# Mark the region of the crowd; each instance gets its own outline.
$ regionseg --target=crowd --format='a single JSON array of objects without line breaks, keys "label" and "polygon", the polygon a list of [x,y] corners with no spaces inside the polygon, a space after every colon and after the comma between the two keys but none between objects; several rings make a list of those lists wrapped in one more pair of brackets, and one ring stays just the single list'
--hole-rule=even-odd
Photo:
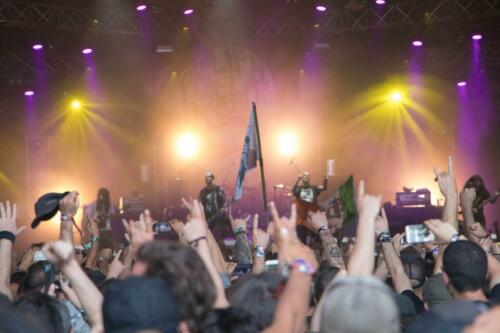
[{"label": "crowd", "polygon": [[[452,332],[483,333],[500,332],[500,258],[497,243],[473,217],[472,206],[476,193],[471,187],[458,191],[451,163],[447,171],[435,171],[438,184],[445,199],[442,219],[425,221],[425,225],[435,236],[435,241],[414,245],[405,244],[403,234],[390,235],[387,218],[381,204],[381,196],[366,194],[364,181],[358,183],[356,201],[358,222],[355,241],[346,248],[336,238],[338,223],[332,223],[324,212],[310,213],[307,226],[317,239],[314,248],[301,242],[296,231],[296,209],[293,205],[289,216],[280,216],[274,204],[270,203],[271,222],[265,231],[259,228],[259,217],[230,219],[235,238],[235,261],[228,263],[207,225],[202,205],[196,200],[183,202],[189,213],[186,221],[170,220],[179,242],[155,240],[152,215],[146,210],[137,221],[124,221],[127,245],[116,251],[100,243],[100,230],[92,220],[87,223],[92,240],[83,247],[74,243],[72,221],[80,206],[77,192],[69,192],[59,202],[61,217],[59,239],[45,244],[34,244],[21,255],[15,255],[13,248],[16,238],[25,228],[18,228],[16,205],[9,202],[0,203],[0,333],[89,333],[147,333],[248,333],[301,333],[305,332],[338,333]],[[269,265],[272,258],[277,258],[277,265]],[[251,232],[247,233],[247,223],[252,223]]]}]

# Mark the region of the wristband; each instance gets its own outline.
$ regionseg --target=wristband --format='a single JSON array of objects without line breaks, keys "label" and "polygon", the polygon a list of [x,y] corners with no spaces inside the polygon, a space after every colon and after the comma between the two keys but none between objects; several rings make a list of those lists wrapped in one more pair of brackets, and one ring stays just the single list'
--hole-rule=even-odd
[{"label": "wristband", "polygon": [[290,266],[293,268],[298,268],[299,272],[304,273],[310,275],[314,274],[316,271],[316,270],[310,263],[303,259],[297,259],[293,261]]},{"label": "wristband", "polygon": [[378,241],[381,243],[391,242],[392,240],[390,233],[387,231],[382,231],[378,237]]},{"label": "wristband", "polygon": [[432,252],[433,257],[437,257],[439,255],[440,249],[439,247],[435,247],[431,249],[431,254]]},{"label": "wristband", "polygon": [[188,241],[188,244],[194,247],[198,247],[200,241],[203,240],[209,241],[207,239],[207,237],[203,236],[196,238],[191,241]]},{"label": "wristband", "polygon": [[65,214],[61,214],[60,216],[60,220],[66,222],[66,221],[70,221],[72,220],[72,216],[71,218],[70,216]]},{"label": "wristband", "polygon": [[9,231],[0,231],[0,239],[7,239],[14,243],[16,238],[15,234]]},{"label": "wristband", "polygon": [[246,234],[246,232],[244,228],[239,227],[234,231],[235,235],[236,235],[244,233]]},{"label": "wristband", "polygon": [[265,252],[264,247],[260,246],[256,246],[254,252],[255,257],[261,258],[265,258]]},{"label": "wristband", "polygon": [[461,236],[457,233],[458,234],[454,234],[451,238],[450,242],[452,243],[458,241],[460,237]]},{"label": "wristband", "polygon": [[318,234],[322,232],[323,231],[328,231],[328,226],[324,225],[320,227],[317,229],[317,232]]}]

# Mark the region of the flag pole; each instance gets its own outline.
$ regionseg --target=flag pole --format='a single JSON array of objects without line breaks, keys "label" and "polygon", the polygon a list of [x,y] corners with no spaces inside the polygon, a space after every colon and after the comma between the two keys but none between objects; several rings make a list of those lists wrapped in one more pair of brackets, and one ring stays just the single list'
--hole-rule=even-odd
[{"label": "flag pole", "polygon": [[257,143],[259,154],[259,159],[258,159],[260,167],[261,182],[263,198],[264,208],[264,219],[267,227],[268,223],[268,207],[267,194],[265,178],[264,171],[264,167],[263,156],[261,146],[260,132],[259,127],[255,101],[252,104],[252,111],[254,119],[257,139]]}]

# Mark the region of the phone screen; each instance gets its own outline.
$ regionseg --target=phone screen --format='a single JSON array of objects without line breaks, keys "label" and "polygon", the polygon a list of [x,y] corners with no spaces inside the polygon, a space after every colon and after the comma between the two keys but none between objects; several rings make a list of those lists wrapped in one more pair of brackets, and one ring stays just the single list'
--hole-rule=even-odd
[{"label": "phone screen", "polygon": [[415,244],[422,243],[431,242],[435,240],[435,235],[429,230],[428,230],[426,226],[422,224],[418,224],[416,225],[407,225],[405,228],[405,233],[407,242],[411,244]]}]

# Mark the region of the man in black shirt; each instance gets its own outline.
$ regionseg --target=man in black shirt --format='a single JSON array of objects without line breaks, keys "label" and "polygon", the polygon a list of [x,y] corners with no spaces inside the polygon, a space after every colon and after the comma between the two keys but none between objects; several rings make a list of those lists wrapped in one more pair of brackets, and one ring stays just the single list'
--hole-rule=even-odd
[{"label": "man in black shirt", "polygon": [[205,180],[206,186],[200,191],[199,196],[199,201],[203,204],[206,220],[209,225],[215,220],[224,214],[222,214],[226,200],[225,192],[221,187],[216,185],[213,183],[215,176],[210,172],[205,173]]},{"label": "man in black shirt", "polygon": [[[317,202],[317,198],[320,193],[327,190],[327,186],[328,178],[325,176],[323,179],[323,184],[318,186],[312,185],[310,183],[310,175],[308,172],[304,172],[302,176],[299,177],[295,184],[293,188],[293,193],[296,198],[306,202],[316,204]],[[299,184],[302,182],[301,186]]]}]

